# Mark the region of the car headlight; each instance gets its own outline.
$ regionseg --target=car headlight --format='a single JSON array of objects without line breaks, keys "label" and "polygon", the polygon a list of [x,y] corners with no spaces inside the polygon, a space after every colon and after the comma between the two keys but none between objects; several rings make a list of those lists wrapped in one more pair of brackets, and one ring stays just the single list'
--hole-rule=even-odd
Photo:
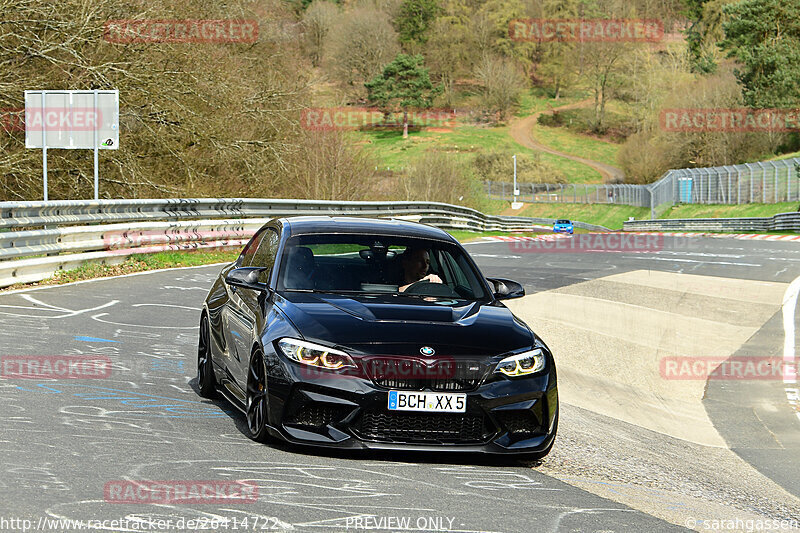
[{"label": "car headlight", "polygon": [[543,352],[539,347],[525,352],[506,357],[499,362],[496,367],[496,371],[508,376],[514,377],[532,374],[541,371],[545,365],[545,356]]},{"label": "car headlight", "polygon": [[347,353],[324,346],[302,340],[290,338],[283,338],[276,342],[282,353],[291,359],[302,364],[332,370],[342,369],[348,367],[356,368],[356,365],[352,359]]}]

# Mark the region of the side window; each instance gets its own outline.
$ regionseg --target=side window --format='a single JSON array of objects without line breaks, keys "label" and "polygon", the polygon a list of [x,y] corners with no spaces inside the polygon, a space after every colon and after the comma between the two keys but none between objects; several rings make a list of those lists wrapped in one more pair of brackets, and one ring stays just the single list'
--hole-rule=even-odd
[{"label": "side window", "polygon": [[444,256],[448,266],[454,277],[454,284],[459,285],[463,287],[469,287],[469,282],[466,278],[463,271],[456,263],[452,256],[447,252],[443,252],[443,256]]},{"label": "side window", "polygon": [[239,260],[239,267],[246,267],[251,266],[252,261],[261,241],[267,233],[267,231],[262,231],[253,236],[240,255]]},{"label": "side window", "polygon": [[263,237],[259,242],[251,263],[249,266],[258,267],[266,267],[266,270],[259,275],[259,280],[263,283],[267,283],[269,279],[270,273],[275,262],[279,241],[278,233],[274,229],[269,229],[264,232]]}]

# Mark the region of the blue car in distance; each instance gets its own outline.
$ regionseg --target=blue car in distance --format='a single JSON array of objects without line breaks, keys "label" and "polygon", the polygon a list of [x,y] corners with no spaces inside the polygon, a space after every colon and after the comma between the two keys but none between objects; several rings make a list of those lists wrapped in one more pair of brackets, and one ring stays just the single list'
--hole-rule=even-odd
[{"label": "blue car in distance", "polygon": [[564,219],[559,219],[554,223],[553,228],[553,233],[564,233],[573,234],[574,230],[573,224],[570,220]]}]

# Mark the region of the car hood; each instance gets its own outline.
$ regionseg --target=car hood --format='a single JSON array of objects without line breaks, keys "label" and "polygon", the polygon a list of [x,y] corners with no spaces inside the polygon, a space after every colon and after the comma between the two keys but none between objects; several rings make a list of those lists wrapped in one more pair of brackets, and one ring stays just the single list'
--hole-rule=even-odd
[{"label": "car hood", "polygon": [[518,319],[503,304],[393,295],[348,295],[290,292],[285,292],[278,295],[276,302],[305,339],[339,347],[363,354],[419,355],[421,346],[430,346],[440,355],[497,355],[531,346],[534,338],[528,327]]}]

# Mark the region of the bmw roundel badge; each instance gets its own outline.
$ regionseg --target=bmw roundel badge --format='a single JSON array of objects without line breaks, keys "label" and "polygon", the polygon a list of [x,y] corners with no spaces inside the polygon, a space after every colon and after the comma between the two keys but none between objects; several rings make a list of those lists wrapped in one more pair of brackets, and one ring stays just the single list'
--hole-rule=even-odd
[{"label": "bmw roundel badge", "polygon": [[435,350],[431,347],[427,346],[422,346],[424,347],[420,348],[420,353],[423,355],[427,356],[431,356],[435,354]]}]

